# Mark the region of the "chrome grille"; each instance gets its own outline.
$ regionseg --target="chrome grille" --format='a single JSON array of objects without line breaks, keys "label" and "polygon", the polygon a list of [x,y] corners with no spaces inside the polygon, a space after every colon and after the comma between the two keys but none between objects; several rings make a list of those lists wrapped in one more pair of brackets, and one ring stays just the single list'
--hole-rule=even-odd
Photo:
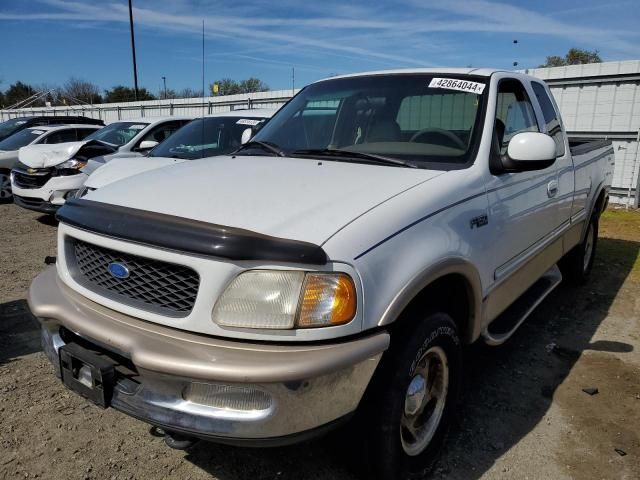
[{"label": "chrome grille", "polygon": [[[186,317],[194,306],[199,286],[199,275],[191,268],[109,249],[91,244],[75,239],[68,239],[67,256],[71,274],[77,282],[86,288],[104,296],[135,307],[161,314],[176,317]],[[129,274],[126,278],[118,278],[111,274],[108,266],[113,263],[117,263],[127,267]]]}]

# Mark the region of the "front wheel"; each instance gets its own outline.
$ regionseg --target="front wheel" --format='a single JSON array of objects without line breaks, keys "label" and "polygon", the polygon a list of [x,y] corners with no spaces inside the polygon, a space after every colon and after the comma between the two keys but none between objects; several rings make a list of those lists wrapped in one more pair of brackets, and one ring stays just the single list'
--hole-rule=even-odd
[{"label": "front wheel", "polygon": [[564,278],[574,285],[582,285],[587,282],[592,269],[595,257],[598,235],[598,215],[594,212],[589,222],[585,236],[582,242],[571,250],[561,261],[559,265]]},{"label": "front wheel", "polygon": [[396,333],[402,338],[394,339],[392,333],[392,346],[385,354],[371,389],[368,393],[365,423],[367,427],[367,463],[375,477],[383,479],[405,479],[422,478],[433,469],[455,408],[458,395],[462,365],[461,358],[461,348],[456,325],[450,317],[443,313],[435,313],[417,320],[415,328]]},{"label": "front wheel", "polygon": [[6,203],[12,201],[13,196],[12,193],[10,177],[10,170],[0,169],[0,203]]}]

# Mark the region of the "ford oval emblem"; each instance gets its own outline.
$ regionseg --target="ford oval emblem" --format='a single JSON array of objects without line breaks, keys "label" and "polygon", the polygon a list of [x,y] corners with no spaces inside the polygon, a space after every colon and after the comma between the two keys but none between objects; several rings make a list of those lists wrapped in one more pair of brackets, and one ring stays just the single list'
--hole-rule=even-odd
[{"label": "ford oval emblem", "polygon": [[108,265],[108,270],[111,275],[116,278],[121,279],[125,279],[129,277],[130,273],[129,269],[121,263],[113,262]]}]

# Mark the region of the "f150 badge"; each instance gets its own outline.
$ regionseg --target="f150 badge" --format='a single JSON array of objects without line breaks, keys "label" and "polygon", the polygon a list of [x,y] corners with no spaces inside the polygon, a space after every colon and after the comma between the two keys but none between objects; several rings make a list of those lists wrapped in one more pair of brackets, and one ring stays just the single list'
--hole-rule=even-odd
[{"label": "f150 badge", "polygon": [[488,216],[485,214],[475,217],[470,220],[470,227],[471,229],[475,228],[479,228],[488,224]]}]

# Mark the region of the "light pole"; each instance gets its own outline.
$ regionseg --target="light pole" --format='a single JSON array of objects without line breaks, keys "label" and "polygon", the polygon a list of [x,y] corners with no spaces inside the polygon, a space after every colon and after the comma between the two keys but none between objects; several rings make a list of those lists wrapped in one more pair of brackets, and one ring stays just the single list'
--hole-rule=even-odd
[{"label": "light pole", "polygon": [[135,100],[138,101],[138,86],[137,71],[136,58],[135,43],[133,21],[132,4],[132,0],[129,0],[128,4],[129,10],[130,29],[131,41],[132,53],[133,61],[134,83],[134,88]]},{"label": "light pole", "polygon": [[167,97],[167,92],[166,81],[166,77],[164,76],[160,77],[162,78],[164,86],[164,98],[166,101]]}]

